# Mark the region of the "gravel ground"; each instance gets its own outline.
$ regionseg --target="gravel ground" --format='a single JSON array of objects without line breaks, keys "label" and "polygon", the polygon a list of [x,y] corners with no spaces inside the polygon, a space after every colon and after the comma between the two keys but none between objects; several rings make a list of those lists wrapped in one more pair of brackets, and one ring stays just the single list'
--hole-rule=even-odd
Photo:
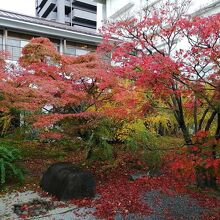
[{"label": "gravel ground", "polygon": [[146,192],[143,198],[144,200],[157,216],[164,216],[164,213],[169,213],[169,215],[176,219],[181,220],[179,219],[190,220],[200,220],[204,210],[203,208],[199,206],[198,202],[194,199],[191,198],[187,195],[180,195],[170,196],[163,193],[158,190],[151,190],[153,191]]},{"label": "gravel ground", "polygon": [[64,208],[54,209],[54,210],[49,212],[47,215],[39,217],[40,216],[38,216],[34,218],[30,218],[30,220],[96,220],[98,219],[91,214],[90,214],[93,210],[88,208],[66,207],[68,208]]},{"label": "gravel ground", "polygon": [[[159,190],[151,190],[153,191],[146,192],[143,196],[143,202],[146,202],[149,207],[153,210],[152,214],[148,216],[143,216],[135,214],[129,214],[125,217],[119,214],[115,215],[115,220],[167,220],[165,213],[170,213],[167,215],[172,217],[177,220],[200,220],[202,215],[204,211],[199,205],[195,199],[193,199],[186,195],[182,195],[170,196],[160,192]],[[29,218],[31,220],[62,220],[96,220],[98,219],[91,214],[95,209],[83,208],[79,208],[76,206],[72,205],[66,207],[58,208],[48,211],[46,215]],[[16,204],[28,202],[34,199],[43,199],[38,194],[32,191],[28,191],[23,193],[15,193],[9,194],[0,199],[0,220],[19,220],[18,216],[13,212],[13,205]],[[50,197],[44,199],[48,201]]]},{"label": "gravel ground", "polygon": [[[20,220],[20,218],[15,214],[13,210],[15,204],[19,204],[26,203],[30,202],[36,199],[40,199],[42,200],[49,201],[52,199],[49,197],[43,198],[37,193],[32,191],[28,191],[26,192],[18,193],[6,194],[4,197],[0,198],[0,220]],[[50,219],[57,220],[95,220],[96,218],[90,213],[94,211],[94,209],[90,209],[85,207],[80,208],[76,206],[72,205],[70,205],[65,207],[60,208],[58,207],[54,209],[47,212],[47,214],[38,216],[37,217],[27,218],[30,220],[52,220]],[[57,202],[57,203],[61,204],[65,204],[62,202]]]},{"label": "gravel ground", "polygon": [[153,212],[154,213],[148,216],[144,216],[132,214],[130,214],[125,217],[124,217],[119,214],[115,217],[115,220],[167,220],[165,212],[170,218],[170,215],[173,219],[180,220],[201,220],[201,216],[205,210],[201,207],[200,207],[196,200],[191,198],[187,195],[182,195],[170,196],[160,192],[159,190],[151,190],[153,191],[146,192],[143,197],[143,201],[146,202],[148,206],[152,209]]}]

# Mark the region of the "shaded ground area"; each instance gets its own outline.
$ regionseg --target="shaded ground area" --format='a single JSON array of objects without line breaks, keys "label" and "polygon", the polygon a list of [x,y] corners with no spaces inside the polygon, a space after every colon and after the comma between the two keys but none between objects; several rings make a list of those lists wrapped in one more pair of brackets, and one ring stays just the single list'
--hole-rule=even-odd
[{"label": "shaded ground area", "polygon": [[151,215],[147,216],[140,215],[134,214],[129,214],[125,217],[119,214],[116,216],[115,220],[130,220],[134,219],[139,220],[165,220],[169,219],[188,220],[198,220],[202,219],[202,215],[205,213],[205,209],[201,207],[195,199],[189,197],[189,195],[180,195],[170,196],[161,192],[158,190],[151,190],[153,191],[146,192],[143,197],[144,202],[146,202],[153,212]]},{"label": "shaded ground area", "polygon": [[[55,201],[49,196],[44,197],[38,193],[31,191],[26,191],[28,192],[7,194],[0,199],[0,219],[5,220],[31,219],[54,220],[69,220],[73,219],[80,220],[91,220],[100,219],[93,215],[95,208],[84,206],[85,207],[75,205],[70,203]],[[110,217],[110,216],[103,219],[126,220],[168,220],[172,219],[185,220],[198,220],[203,219],[203,214],[207,211],[203,206],[202,208],[196,199],[192,198],[188,195],[178,194],[180,195],[169,195],[162,192],[158,190],[152,190],[144,193],[142,200],[142,202],[147,204],[151,208],[152,214],[146,215],[128,213],[124,215],[117,213],[114,218]],[[26,215],[21,215],[20,217],[14,213],[14,205],[27,203],[37,199],[43,201],[49,201],[53,203],[53,209],[49,210],[44,214],[33,217]]]},{"label": "shaded ground area", "polygon": [[[62,161],[68,161],[80,165],[83,169],[90,170],[96,178],[97,184],[97,194],[101,195],[97,199],[89,200],[71,201],[67,203],[57,203],[54,199],[56,208],[49,211],[43,216],[27,219],[60,220],[78,220],[82,219],[89,220],[97,219],[120,220],[169,220],[173,219],[196,220],[204,219],[209,220],[219,220],[220,212],[220,200],[212,197],[210,192],[201,192],[194,189],[192,190],[186,189],[184,184],[180,181],[174,180],[170,174],[165,169],[155,175],[149,175],[144,164],[140,164],[137,159],[139,155],[120,153],[120,148],[117,149],[117,157],[109,161],[84,161],[85,153],[81,149],[75,150],[58,147],[51,148],[51,146],[44,148],[40,146],[32,146],[27,143],[28,146],[23,147],[28,159],[21,161],[26,171],[26,178],[23,187],[13,182],[2,190],[2,198],[0,197],[0,219],[7,220],[15,220],[19,218],[14,214],[9,218],[9,213],[13,211],[12,203],[17,204],[28,202],[24,198],[18,199],[22,192],[27,193],[28,189],[31,196],[28,201],[38,198],[50,199],[50,197],[44,195],[38,186],[39,181],[43,173],[51,163]],[[11,193],[13,189],[21,193]],[[144,179],[141,178],[143,172],[145,172]],[[10,206],[10,197],[13,201]],[[131,179],[131,174],[135,174],[132,176],[133,182]],[[173,147],[177,144],[173,142]],[[165,142],[164,145],[169,145]]]},{"label": "shaded ground area", "polygon": [[[50,219],[56,220],[60,219],[67,220],[74,219],[78,220],[85,219],[83,220],[97,219],[90,213],[92,213],[94,209],[85,207],[77,207],[77,206],[66,203],[55,201],[50,197],[44,197],[37,193],[32,191],[26,191],[28,192],[16,193],[8,194],[1,198],[0,201],[0,219],[3,220],[8,220],[29,219],[33,219],[52,220]],[[53,208],[49,210],[48,210],[44,213],[38,213],[38,215],[29,217],[31,216],[28,215],[28,211],[23,211],[22,215],[19,215],[15,214],[14,209],[17,205],[21,205],[23,208],[27,206],[24,206],[30,202],[38,200],[53,203]],[[35,214],[37,214],[37,210],[35,210]]]},{"label": "shaded ground area", "polygon": [[180,195],[170,196],[160,192],[159,190],[151,190],[153,191],[146,192],[144,196],[144,201],[148,202],[147,203],[154,212],[156,216],[161,216],[161,219],[166,219],[162,216],[167,215],[167,217],[171,216],[176,219],[192,219],[199,220],[205,211],[198,203],[196,200],[191,198],[187,195]]},{"label": "shaded ground area", "polygon": [[[143,216],[136,214],[129,214],[125,217],[120,214],[116,214],[115,220],[124,220],[122,219],[130,220],[134,219],[141,220],[166,220],[171,216],[175,219],[193,219],[197,220],[201,219],[201,215],[204,210],[199,206],[195,200],[186,195],[182,196],[169,196],[164,194],[157,190],[146,192],[143,198],[143,202],[147,203],[153,211],[153,214],[147,216]],[[46,220],[55,219],[53,220],[60,219],[66,220],[73,219],[89,219],[87,220],[98,219],[92,215],[94,209],[85,207],[78,207],[74,205],[70,205],[66,203],[54,201],[54,205],[53,209],[49,210],[44,214],[33,217],[29,217],[25,212],[19,217],[14,212],[14,205],[27,203],[37,199],[41,199],[43,201],[52,201],[51,197],[42,197],[37,193],[30,191],[22,193],[18,193],[7,195],[0,200],[1,210],[0,215],[2,219],[39,219]],[[167,217],[165,216],[167,213]]]}]

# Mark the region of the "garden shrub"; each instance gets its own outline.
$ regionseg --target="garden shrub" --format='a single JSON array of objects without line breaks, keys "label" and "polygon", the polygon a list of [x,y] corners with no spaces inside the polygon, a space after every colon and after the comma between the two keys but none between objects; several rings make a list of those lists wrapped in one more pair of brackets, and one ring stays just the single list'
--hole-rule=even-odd
[{"label": "garden shrub", "polygon": [[142,158],[147,164],[149,168],[150,169],[158,169],[161,165],[162,161],[161,160],[161,153],[159,149],[158,148],[158,142],[156,134],[146,129],[145,124],[144,126],[144,121],[140,120],[138,120],[134,122],[129,124],[126,124],[123,130],[121,138],[124,140],[128,148],[134,152],[141,150],[143,151],[143,158]]},{"label": "garden shrub", "polygon": [[108,120],[103,119],[95,126],[91,129],[88,130],[87,135],[86,141],[87,145],[87,149],[88,153],[87,155],[87,159],[100,160],[107,160],[112,158],[113,156],[113,148],[109,141],[111,141],[113,136],[112,132],[111,125],[110,121]]},{"label": "garden shrub", "polygon": [[22,158],[21,153],[19,150],[13,147],[8,146],[4,144],[3,144],[1,145],[0,146],[0,183],[3,184],[9,179],[12,178],[16,178],[21,181],[23,181],[24,175],[23,177],[23,172],[22,168],[18,165],[17,166],[16,161],[21,159]]}]

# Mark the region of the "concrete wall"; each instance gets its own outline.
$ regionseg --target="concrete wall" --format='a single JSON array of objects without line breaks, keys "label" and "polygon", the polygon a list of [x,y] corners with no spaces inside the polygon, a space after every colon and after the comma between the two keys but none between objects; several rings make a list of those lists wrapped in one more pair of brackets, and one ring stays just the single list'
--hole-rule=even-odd
[{"label": "concrete wall", "polygon": [[[162,0],[111,0],[102,1],[105,2],[103,3],[98,3],[97,18],[97,27],[100,28],[102,24],[102,21],[108,19],[116,20],[127,16],[137,16],[139,12],[140,13],[141,9],[145,7],[147,2],[148,5],[155,5],[158,3],[164,1]],[[189,9],[189,14],[201,12],[201,15],[205,15],[204,16],[220,12],[220,0],[192,0],[192,3]],[[217,3],[219,5],[211,7],[208,9],[204,11],[202,11],[202,9],[210,5]],[[97,0],[92,0],[96,2],[102,2],[98,0]]]},{"label": "concrete wall", "polygon": [[57,21],[61,23],[65,23],[65,1],[63,0],[57,0],[56,7],[57,5]]},{"label": "concrete wall", "polygon": [[92,0],[36,0],[36,7],[37,5],[36,12],[37,16],[40,17],[50,20],[75,26],[75,24],[76,24],[83,27],[85,27],[87,31],[89,27],[91,31],[91,29],[96,29],[96,3],[91,1]]}]

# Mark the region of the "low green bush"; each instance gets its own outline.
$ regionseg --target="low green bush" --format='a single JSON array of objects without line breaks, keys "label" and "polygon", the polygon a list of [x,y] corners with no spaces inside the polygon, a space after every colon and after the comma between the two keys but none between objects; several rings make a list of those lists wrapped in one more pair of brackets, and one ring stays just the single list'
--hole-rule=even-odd
[{"label": "low green bush", "polygon": [[85,139],[87,150],[87,159],[98,160],[107,160],[112,159],[113,155],[113,148],[111,144],[109,144],[109,141],[111,141],[113,137],[112,127],[111,121],[106,119],[103,119],[91,129],[87,131],[87,136]]},{"label": "low green bush", "polygon": [[152,131],[147,130],[142,120],[138,120],[132,124],[129,125],[129,130],[128,128],[127,135],[124,139],[127,146],[129,150],[133,151],[134,153],[141,150],[143,152],[142,156],[143,155],[142,159],[145,161],[148,166],[150,170],[160,169],[160,168],[162,164],[162,154],[160,150],[159,151],[158,139],[155,133],[151,132]]},{"label": "low green bush", "polygon": [[15,163],[22,158],[21,153],[19,150],[14,147],[7,146],[4,144],[0,145],[0,184],[5,184],[6,181],[11,178],[15,178],[21,181],[22,182],[24,178],[23,172],[22,168],[18,165]]}]

